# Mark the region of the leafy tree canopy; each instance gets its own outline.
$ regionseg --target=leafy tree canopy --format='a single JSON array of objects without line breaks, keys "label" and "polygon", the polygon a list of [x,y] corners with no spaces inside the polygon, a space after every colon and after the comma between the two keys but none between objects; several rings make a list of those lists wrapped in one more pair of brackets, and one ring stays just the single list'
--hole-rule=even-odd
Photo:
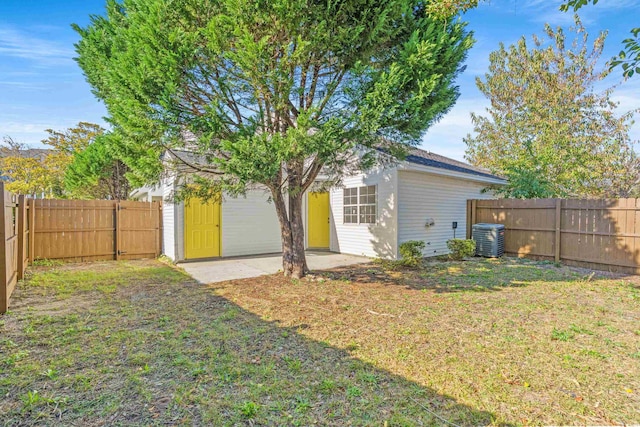
[{"label": "leafy tree canopy", "polygon": [[128,170],[127,166],[117,157],[114,142],[115,134],[105,133],[95,138],[94,142],[81,151],[75,154],[72,161],[66,169],[64,179],[65,189],[68,196],[73,198],[94,199],[104,199],[125,200],[129,197],[130,189],[129,183],[126,175]]},{"label": "leafy tree canopy", "polygon": [[[76,27],[82,38],[77,45],[78,61],[98,97],[104,100],[116,129],[125,135],[130,153],[149,154],[134,167],[139,176],[152,176],[159,171],[155,160],[161,151],[184,148],[199,154],[186,166],[188,182],[181,196],[186,197],[193,188],[200,195],[213,195],[222,190],[235,195],[258,183],[269,191],[279,217],[282,230],[285,274],[302,275],[306,269],[302,220],[302,194],[316,182],[321,169],[328,185],[336,183],[353,168],[369,168],[379,156],[365,148],[382,148],[391,154],[401,154],[407,146],[417,143],[426,129],[448,111],[459,95],[454,80],[473,41],[462,23],[448,18],[444,23],[433,1],[399,0],[347,0],[329,1],[299,0],[109,0],[106,16],[93,16],[87,29]],[[361,147],[362,156],[352,156],[355,147]],[[457,0],[455,6],[476,3]]]},{"label": "leafy tree canopy", "polygon": [[636,191],[636,182],[638,178],[638,163],[628,132],[633,112],[618,117],[615,113],[617,104],[610,99],[611,88],[599,94],[593,86],[607,76],[608,70],[599,71],[595,68],[602,51],[606,34],[600,34],[589,48],[587,32],[577,20],[574,41],[568,40],[564,30],[545,26],[545,37],[534,37],[531,47],[525,37],[506,49],[504,45],[490,55],[489,71],[483,78],[477,78],[477,86],[491,102],[486,115],[472,114],[475,135],[466,137],[468,161],[510,178],[510,184],[501,190],[505,195],[515,197],[601,197],[628,196]]},{"label": "leafy tree canopy", "polygon": [[75,154],[83,150],[93,142],[95,138],[103,133],[104,129],[96,124],[81,122],[75,127],[62,131],[47,129],[49,137],[41,142],[51,147],[47,150],[31,150],[23,144],[17,143],[9,138],[5,138],[5,144],[0,162],[0,169],[8,180],[7,189],[20,194],[33,194],[44,195],[48,197],[64,197],[64,178],[65,170],[72,161]]}]

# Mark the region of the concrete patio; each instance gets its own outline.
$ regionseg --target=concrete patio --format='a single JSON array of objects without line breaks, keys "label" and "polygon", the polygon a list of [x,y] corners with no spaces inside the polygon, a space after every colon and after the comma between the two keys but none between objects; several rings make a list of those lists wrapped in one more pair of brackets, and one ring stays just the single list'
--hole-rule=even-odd
[{"label": "concrete patio", "polygon": [[[248,257],[238,257],[223,259],[187,262],[179,264],[185,271],[201,283],[206,284],[231,280],[256,277],[276,273],[282,269],[282,258],[280,254],[271,254]],[[367,263],[372,260],[365,257],[328,252],[316,251],[308,251],[306,254],[308,267],[312,270],[323,270],[343,266]]]}]

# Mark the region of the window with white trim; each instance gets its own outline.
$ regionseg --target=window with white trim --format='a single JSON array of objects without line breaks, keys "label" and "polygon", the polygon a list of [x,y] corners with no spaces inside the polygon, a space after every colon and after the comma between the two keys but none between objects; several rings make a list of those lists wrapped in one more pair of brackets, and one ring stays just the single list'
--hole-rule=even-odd
[{"label": "window with white trim", "polygon": [[371,185],[362,187],[343,189],[343,223],[348,224],[375,224],[377,216],[377,185]]},{"label": "window with white trim", "polygon": [[376,223],[377,191],[377,187],[373,184],[372,186],[360,187],[359,190],[359,223],[373,224]]},{"label": "window with white trim", "polygon": [[358,188],[349,188],[343,190],[343,209],[344,213],[343,222],[346,223],[358,223]]}]

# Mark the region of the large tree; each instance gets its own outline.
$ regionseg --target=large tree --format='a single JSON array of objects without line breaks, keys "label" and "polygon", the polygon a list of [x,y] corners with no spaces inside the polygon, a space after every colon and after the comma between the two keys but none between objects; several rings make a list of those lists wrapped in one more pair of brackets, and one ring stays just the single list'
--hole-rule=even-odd
[{"label": "large tree", "polygon": [[[221,191],[236,196],[257,185],[268,189],[281,225],[284,275],[301,276],[306,272],[302,210],[303,194],[315,184],[321,171],[325,185],[335,185],[346,172],[369,167],[381,157],[400,155],[409,146],[418,142],[426,129],[448,111],[459,95],[454,80],[473,41],[462,23],[451,19],[441,20],[430,16],[443,14],[434,1],[398,0],[141,0],[108,1],[106,16],[93,16],[89,27],[79,28],[78,61],[97,96],[105,102],[116,130],[127,136],[128,149],[141,155],[148,150],[153,159],[163,150],[182,148],[198,153],[183,167],[189,171],[180,196],[216,197]],[[153,162],[137,162],[157,171]],[[471,2],[455,1],[463,6]]]},{"label": "large tree", "polygon": [[616,116],[617,104],[610,99],[612,88],[598,92],[594,86],[607,75],[608,70],[596,70],[606,35],[601,33],[590,48],[586,31],[577,20],[575,38],[569,41],[563,29],[545,26],[545,37],[534,37],[531,47],[525,38],[507,48],[503,45],[490,55],[489,72],[477,80],[478,89],[492,102],[485,115],[472,114],[475,135],[466,137],[468,161],[509,178],[510,184],[502,189],[503,194],[514,197],[580,197],[629,196],[635,189],[639,171],[637,159],[628,134],[632,113]]}]

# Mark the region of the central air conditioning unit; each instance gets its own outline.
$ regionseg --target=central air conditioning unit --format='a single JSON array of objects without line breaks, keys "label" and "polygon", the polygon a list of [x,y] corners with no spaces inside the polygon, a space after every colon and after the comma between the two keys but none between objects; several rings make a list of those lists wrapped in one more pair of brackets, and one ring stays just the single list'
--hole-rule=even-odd
[{"label": "central air conditioning unit", "polygon": [[505,227],[501,224],[479,223],[472,226],[472,238],[476,243],[476,255],[484,257],[489,257],[493,258],[503,256],[504,252],[504,247]]}]

